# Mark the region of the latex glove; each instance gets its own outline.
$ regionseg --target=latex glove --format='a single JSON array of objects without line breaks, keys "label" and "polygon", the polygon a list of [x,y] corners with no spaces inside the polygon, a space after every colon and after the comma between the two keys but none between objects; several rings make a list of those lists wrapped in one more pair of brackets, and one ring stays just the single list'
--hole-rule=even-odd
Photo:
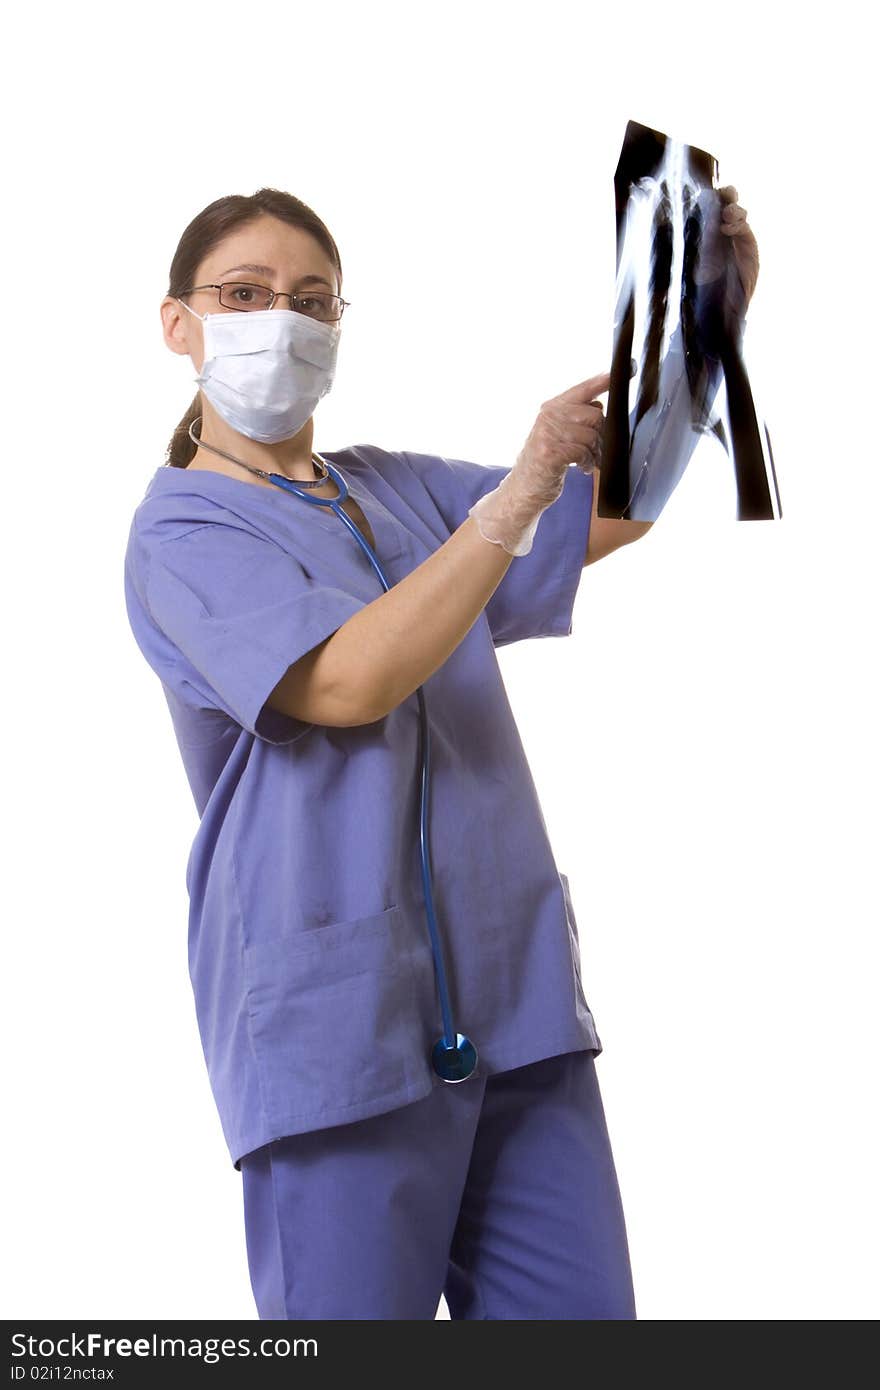
[{"label": "latex glove", "polygon": [[759,258],[756,238],[747,220],[747,210],[739,206],[737,189],[731,184],[718,190],[723,205],[719,231],[729,239],[745,297],[743,312],[747,309],[755,289],[759,271]]},{"label": "latex glove", "polygon": [[519,557],[530,552],[541,515],[563,492],[567,467],[573,463],[587,473],[598,466],[604,422],[603,405],[595,398],[610,388],[611,373],[607,372],[586,380],[542,404],[537,419],[515,464],[496,489],[481,498],[468,510],[483,537]]},{"label": "latex glove", "polygon": [[757,241],[747,219],[747,211],[739,206],[736,187],[729,185],[712,192],[706,189],[699,198],[704,208],[704,226],[699,256],[694,271],[694,284],[700,286],[717,282],[722,287],[722,306],[729,321],[743,320],[754,292],[759,272],[759,261]]}]

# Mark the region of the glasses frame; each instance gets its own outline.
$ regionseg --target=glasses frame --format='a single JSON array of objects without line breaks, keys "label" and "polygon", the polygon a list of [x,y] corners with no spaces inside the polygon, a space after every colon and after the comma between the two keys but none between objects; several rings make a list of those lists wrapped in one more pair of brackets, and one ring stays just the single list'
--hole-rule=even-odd
[{"label": "glasses frame", "polygon": [[[236,281],[228,281],[221,284],[208,284],[194,287],[182,293],[181,297],[201,290],[212,288],[218,290],[218,301],[223,308],[235,312],[255,312],[254,310],[223,304],[220,295],[222,289],[228,286],[248,287],[262,290],[270,295],[269,309],[273,309],[278,297],[288,297],[293,312],[305,312],[295,309],[294,303],[296,299],[309,297],[306,291],[301,294],[275,291],[264,285],[260,285],[254,282]],[[317,321],[326,322],[339,322],[343,315],[345,308],[350,306],[350,302],[339,296],[326,291],[315,290],[312,294],[322,294],[336,300],[340,306],[338,315],[332,319]],[[304,315],[308,317],[315,317],[312,315]]]}]

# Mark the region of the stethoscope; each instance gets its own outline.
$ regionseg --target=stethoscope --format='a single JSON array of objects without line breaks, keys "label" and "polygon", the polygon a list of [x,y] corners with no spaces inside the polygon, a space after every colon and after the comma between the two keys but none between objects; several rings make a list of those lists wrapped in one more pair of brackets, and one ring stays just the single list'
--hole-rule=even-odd
[{"label": "stethoscope", "polygon": [[[475,1070],[478,1055],[472,1040],[454,1029],[443,954],[434,908],[430,864],[428,812],[430,776],[430,731],[423,688],[419,686],[416,692],[419,701],[421,765],[420,849],[427,919],[444,1031],[433,1046],[430,1056],[434,1071],[442,1080],[450,1083],[466,1080]],[[317,453],[312,454],[324,472],[315,482],[298,485],[285,476],[264,471],[203,442],[193,434],[196,419],[189,426],[189,436],[198,447],[211,449],[311,505],[331,508],[350,531],[369,560],[385,592],[391,587],[371,546],[342,508],[349,495],[347,483],[340,472]],[[321,486],[328,477],[337,484],[340,496],[330,499],[310,496],[307,489]]]}]

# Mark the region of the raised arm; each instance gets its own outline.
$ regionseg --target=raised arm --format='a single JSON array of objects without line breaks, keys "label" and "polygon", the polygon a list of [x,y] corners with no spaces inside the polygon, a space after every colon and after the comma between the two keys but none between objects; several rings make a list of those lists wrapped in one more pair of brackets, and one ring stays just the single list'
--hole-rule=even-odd
[{"label": "raised arm", "polygon": [[438,549],[408,575],[348,619],[334,634],[291,666],[266,701],[282,713],[314,724],[351,725],[377,721],[407,698],[441,666],[473,627],[515,556],[484,539],[470,516]]}]

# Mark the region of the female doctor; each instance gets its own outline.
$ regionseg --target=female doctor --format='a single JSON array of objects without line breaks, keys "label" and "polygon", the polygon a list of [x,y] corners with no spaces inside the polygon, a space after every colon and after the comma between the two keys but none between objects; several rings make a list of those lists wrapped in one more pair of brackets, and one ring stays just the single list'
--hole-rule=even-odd
[{"label": "female doctor", "polygon": [[[187,863],[189,967],[205,1061],[231,1159],[242,1175],[247,1258],[258,1315],[267,1319],[434,1319],[442,1292],[453,1319],[635,1319],[624,1214],[594,1065],[602,1046],[582,987],[577,925],[566,875],[558,871],[494,649],[522,638],[568,635],[582,568],[642,535],[651,524],[597,517],[595,482],[609,374],[598,374],[546,402],[512,468],[364,445],[316,453],[312,412],[332,384],[343,309],[340,253],[324,222],[292,194],[266,188],[212,202],[183,231],[160,310],[166,346],[192,360],[199,389],[133,516],[125,558],[125,602],[136,641],[161,683],[200,820]],[[730,188],[724,217],[748,298],[758,268],[753,236]]]}]

